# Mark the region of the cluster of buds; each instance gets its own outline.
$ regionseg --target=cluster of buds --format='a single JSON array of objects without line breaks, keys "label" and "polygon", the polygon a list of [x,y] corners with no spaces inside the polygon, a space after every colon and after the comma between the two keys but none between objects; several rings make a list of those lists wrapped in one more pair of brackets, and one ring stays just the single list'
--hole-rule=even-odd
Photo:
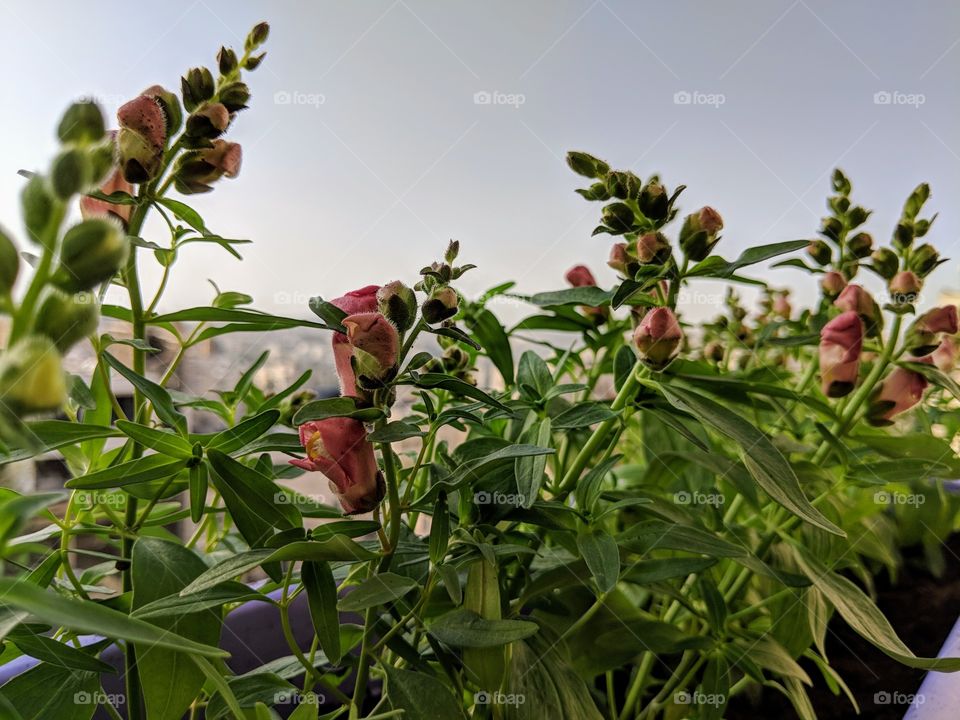
[{"label": "cluster of buds", "polygon": [[441,358],[434,358],[423,367],[429,372],[441,372],[452,376],[468,384],[476,386],[477,382],[474,372],[473,357],[453,340],[439,337],[440,344],[447,346]]},{"label": "cluster of buds", "polygon": [[765,322],[769,320],[789,320],[792,313],[792,307],[790,301],[790,291],[786,289],[772,289],[767,287],[760,302],[761,312],[757,319],[760,322]]},{"label": "cluster of buds", "polygon": [[[574,288],[581,287],[596,287],[597,283],[595,278],[590,270],[584,265],[577,265],[569,270],[565,276],[566,281]],[[602,325],[609,317],[609,311],[607,307],[603,306],[581,306],[581,310],[585,316],[592,320],[596,326]]]},{"label": "cluster of buds", "polygon": [[447,248],[442,262],[435,262],[419,271],[423,278],[414,288],[423,291],[427,296],[421,307],[422,320],[430,325],[447,324],[459,312],[460,298],[456,291],[450,284],[454,280],[458,279],[467,271],[475,267],[471,264],[457,266],[453,265],[459,253],[459,241],[451,241]]},{"label": "cluster of buds", "polygon": [[871,256],[874,251],[874,239],[869,233],[858,230],[870,217],[871,212],[861,206],[852,204],[850,198],[852,185],[841,170],[835,169],[832,178],[833,195],[827,200],[830,214],[822,219],[820,231],[822,238],[811,240],[807,247],[807,253],[817,266],[828,269],[828,273],[837,273],[820,283],[825,295],[829,300],[839,294],[844,284],[856,276],[862,260]]}]

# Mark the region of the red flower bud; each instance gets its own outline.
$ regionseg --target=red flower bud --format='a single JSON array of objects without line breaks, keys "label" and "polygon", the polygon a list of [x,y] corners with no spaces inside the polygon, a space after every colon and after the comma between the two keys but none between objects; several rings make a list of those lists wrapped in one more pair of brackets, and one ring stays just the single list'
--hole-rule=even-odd
[{"label": "red flower bud", "polygon": [[833,398],[845,396],[855,387],[859,370],[859,365],[864,333],[863,324],[858,314],[852,310],[848,310],[827,323],[821,330],[821,340],[819,348],[821,383],[822,390],[825,395]]},{"label": "red flower bud", "polygon": [[955,335],[960,329],[958,326],[958,313],[956,305],[946,305],[928,311],[919,317],[915,322],[916,326],[926,332],[937,333],[945,333],[949,335]]},{"label": "red flower bud", "polygon": [[351,314],[341,321],[347,331],[347,339],[352,347],[356,371],[362,376],[377,380],[385,380],[394,370],[398,360],[399,344],[399,336],[396,327],[378,312]]},{"label": "red flower bud", "polygon": [[846,288],[847,284],[845,278],[839,272],[833,271],[829,271],[823,277],[820,283],[822,291],[827,298],[836,298]]},{"label": "red flower bud", "polygon": [[[356,386],[356,379],[352,364],[353,348],[345,334],[338,332],[334,332],[332,341],[332,345],[336,370],[341,386],[341,394],[355,397],[359,395]],[[374,312],[378,309],[378,300],[377,296],[380,286],[376,285],[368,285],[329,301],[333,305],[349,315]]]},{"label": "red flower bud", "polygon": [[597,284],[592,272],[585,265],[577,265],[569,270],[565,276],[566,281],[573,287],[579,287],[596,286]]},{"label": "red flower bud", "polygon": [[868,422],[873,425],[891,425],[893,417],[913,407],[920,402],[928,383],[922,375],[904,368],[897,367],[886,377],[880,387],[876,389],[872,395],[867,413]]},{"label": "red flower bud", "polygon": [[141,95],[120,107],[117,116],[120,127],[135,131],[156,149],[162,149],[166,142],[166,120],[164,112],[156,98],[145,95]]},{"label": "red flower bud", "polygon": [[337,496],[346,514],[354,514],[372,511],[384,496],[384,481],[375,459],[373,447],[367,439],[364,424],[355,419],[339,417],[305,423],[299,429],[300,441],[306,451],[307,458],[290,460],[291,464],[309,471],[320,471],[330,480],[330,488]]},{"label": "red flower bud", "polygon": [[666,307],[657,307],[646,313],[634,332],[633,340],[643,362],[656,369],[663,369],[678,355],[683,338],[683,332],[673,311]]},{"label": "red flower bud", "polygon": [[911,271],[900,271],[890,281],[889,288],[893,303],[910,303],[914,302],[922,287],[922,283],[915,273]]},{"label": "red flower bud", "polygon": [[646,264],[656,263],[660,264],[666,261],[670,257],[672,250],[670,245],[666,238],[662,233],[656,232],[651,232],[644,234],[637,238],[635,248],[636,257],[641,263]]}]

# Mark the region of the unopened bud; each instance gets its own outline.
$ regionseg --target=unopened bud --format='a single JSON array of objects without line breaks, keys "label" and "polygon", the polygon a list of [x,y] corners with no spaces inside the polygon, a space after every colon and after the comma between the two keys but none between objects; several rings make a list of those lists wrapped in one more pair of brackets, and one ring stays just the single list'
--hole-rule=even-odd
[{"label": "unopened bud", "polygon": [[608,164],[589,154],[582,152],[572,151],[567,153],[566,159],[568,166],[576,173],[587,178],[601,179],[611,170]]},{"label": "unopened bud", "polygon": [[49,286],[45,290],[37,308],[34,331],[49,338],[61,353],[66,353],[75,343],[97,331],[99,319],[99,307],[94,295],[89,292],[70,294]]},{"label": "unopened bud", "polygon": [[900,222],[895,229],[893,239],[893,244],[900,249],[904,249],[910,246],[913,242],[915,235],[913,225],[909,222]]},{"label": "unopened bud", "polygon": [[843,226],[840,220],[834,217],[826,217],[822,219],[822,223],[820,231],[823,235],[833,240],[837,240],[843,229]]},{"label": "unopened bud", "polygon": [[847,284],[845,278],[838,272],[834,271],[830,271],[825,274],[821,280],[820,285],[823,292],[824,296],[830,299],[834,299],[843,291]]},{"label": "unopened bud", "polygon": [[72,103],[65,112],[58,127],[58,137],[64,143],[88,144],[96,142],[103,138],[105,131],[104,118],[97,104],[91,101]]},{"label": "unopened bud", "polygon": [[885,279],[889,280],[894,277],[899,267],[898,255],[888,248],[879,248],[871,254],[872,267],[879,275]]},{"label": "unopened bud", "polygon": [[652,180],[642,187],[639,197],[638,204],[640,209],[644,216],[652,220],[657,221],[663,220],[667,216],[669,207],[669,199],[665,188],[657,180]]},{"label": "unopened bud", "polygon": [[398,280],[382,286],[377,293],[377,298],[379,311],[396,326],[400,332],[405,332],[415,325],[418,306],[416,296],[413,290]]},{"label": "unopened bud", "polygon": [[630,278],[634,277],[639,269],[639,264],[636,259],[632,255],[626,243],[615,243],[611,248],[607,265],[616,271]]},{"label": "unopened bud", "polygon": [[679,353],[683,338],[683,333],[675,315],[671,309],[666,307],[657,307],[646,313],[634,332],[633,340],[642,361],[649,366],[658,370],[664,369]]},{"label": "unopened bud", "polygon": [[830,246],[822,240],[815,239],[810,241],[807,247],[807,252],[810,256],[819,266],[827,266],[832,260],[832,252]]},{"label": "unopened bud", "polygon": [[15,245],[6,233],[0,228],[0,296],[8,295],[15,284],[18,274],[20,262],[20,257]]},{"label": "unopened bud", "polygon": [[671,255],[672,249],[668,240],[661,232],[651,232],[640,236],[636,241],[636,256],[641,264],[663,264]]},{"label": "unopened bud", "polygon": [[162,148],[158,149],[138,133],[127,128],[120,128],[117,137],[117,145],[119,165],[122,175],[126,181],[135,184],[147,182],[157,176],[161,168],[163,153]]},{"label": "unopened bud", "polygon": [[29,238],[39,244],[49,244],[55,240],[55,225],[59,222],[62,204],[53,194],[46,179],[38,174],[30,178],[22,191],[21,198],[24,222]]},{"label": "unopened bud", "polygon": [[680,232],[679,239],[680,245],[687,257],[696,262],[702,261],[708,256],[719,239],[718,233],[723,227],[723,221],[718,212],[709,206],[705,206],[696,213],[691,214],[686,217]]},{"label": "unopened bud", "polygon": [[640,193],[641,183],[640,179],[633,173],[628,171],[612,171],[607,175],[606,182],[607,191],[612,196],[622,200],[629,199],[637,199]]},{"label": "unopened bud", "polygon": [[181,78],[181,91],[184,108],[189,112],[194,111],[198,106],[212,98],[216,89],[214,80],[210,71],[205,67],[190,69],[185,76]]},{"label": "unopened bud", "polygon": [[221,88],[218,96],[221,103],[232,113],[248,108],[248,103],[251,96],[249,88],[245,83],[238,81],[227,84]]},{"label": "unopened bud", "polygon": [[856,312],[863,322],[868,337],[874,337],[878,336],[883,326],[883,316],[880,308],[870,293],[859,284],[849,284],[844,288],[833,304],[842,311],[851,311]]},{"label": "unopened bud", "polygon": [[617,234],[621,234],[630,231],[635,220],[635,216],[633,211],[627,203],[620,202],[616,202],[605,206],[602,211],[602,222]]},{"label": "unopened bud", "polygon": [[819,348],[819,360],[822,392],[828,397],[836,398],[845,396],[853,390],[857,381],[864,334],[863,322],[855,311],[846,310],[822,327]]},{"label": "unopened bud", "polygon": [[245,41],[245,50],[251,50],[257,48],[267,40],[270,28],[268,23],[262,22],[256,25],[252,28]]},{"label": "unopened bud", "polygon": [[51,341],[46,337],[31,335],[19,341],[0,356],[0,394],[5,404],[18,413],[46,412],[59,409],[66,400],[66,387],[59,354]]},{"label": "unopened bud", "polygon": [[92,169],[86,153],[78,147],[70,147],[61,152],[54,160],[51,170],[51,186],[55,194],[62,200],[67,200],[75,194],[84,192],[89,188],[92,178]]},{"label": "unopened bud", "polygon": [[185,152],[179,157],[173,172],[176,187],[179,192],[186,194],[202,193],[212,190],[211,184],[224,176],[232,179],[238,175],[242,160],[242,150],[239,144],[219,139],[213,141],[212,147]]},{"label": "unopened bud", "polygon": [[847,211],[846,216],[848,227],[853,228],[859,227],[861,225],[868,219],[872,212],[860,206],[854,206]]},{"label": "unopened bud", "polygon": [[863,232],[856,234],[847,241],[847,246],[851,254],[856,258],[863,258],[868,256],[872,253],[873,239],[869,233]]},{"label": "unopened bud", "polygon": [[922,288],[922,282],[913,271],[901,271],[894,276],[890,281],[889,288],[891,299],[894,304],[902,304],[913,303]]},{"label": "unopened bud", "polygon": [[153,98],[160,106],[163,111],[165,119],[166,137],[171,137],[179,131],[183,120],[183,115],[179,99],[174,93],[167,90],[159,85],[154,85],[143,91],[142,95]]},{"label": "unopened bud", "polygon": [[395,370],[398,358],[399,342],[397,329],[381,313],[360,313],[347,316],[342,322],[347,332],[347,338],[353,349],[356,376],[361,383],[364,378],[376,381],[386,380]]},{"label": "unopened bud", "polygon": [[53,277],[54,284],[69,292],[77,292],[90,289],[99,283],[111,279],[126,259],[128,251],[128,242],[117,223],[104,219],[96,218],[84,221],[70,228],[64,235],[61,250],[60,265]]},{"label": "unopened bud", "polygon": [[238,67],[238,61],[236,53],[232,48],[222,47],[217,55],[218,67],[221,75],[226,76],[235,72]]},{"label": "unopened bud", "polygon": [[439,323],[452,317],[458,312],[459,299],[455,290],[449,286],[433,289],[428,299],[423,304],[421,309],[424,321],[431,325]]},{"label": "unopened bud", "polygon": [[909,267],[922,278],[929,274],[939,263],[939,254],[935,248],[928,243],[921,245],[911,252],[909,259]]}]

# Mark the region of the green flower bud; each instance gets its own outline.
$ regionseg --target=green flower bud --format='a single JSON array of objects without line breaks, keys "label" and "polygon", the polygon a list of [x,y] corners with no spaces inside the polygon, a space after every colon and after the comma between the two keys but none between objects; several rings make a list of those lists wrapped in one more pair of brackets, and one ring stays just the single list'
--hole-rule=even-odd
[{"label": "green flower bud", "polygon": [[238,67],[238,60],[235,52],[231,48],[221,47],[217,55],[218,67],[221,75],[226,76],[236,71]]},{"label": "green flower bud", "polygon": [[21,199],[24,222],[29,237],[32,241],[43,245],[55,241],[55,231],[61,217],[62,204],[53,194],[45,178],[40,175],[34,175],[27,183],[22,192]]},{"label": "green flower bud", "polygon": [[67,200],[75,194],[84,192],[90,188],[93,179],[91,164],[87,155],[84,151],[76,147],[71,147],[63,151],[55,158],[51,170],[51,185],[54,192],[60,199]]},{"label": "green flower bud", "polygon": [[627,203],[620,202],[616,202],[605,206],[602,211],[602,222],[616,234],[622,234],[631,230],[635,220],[635,216],[633,211]]},{"label": "green flower bud", "polygon": [[845,195],[850,194],[852,187],[850,182],[843,172],[838,168],[834,170],[832,177],[832,186],[835,192]]},{"label": "green flower bud", "polygon": [[87,156],[90,169],[90,185],[95,186],[104,181],[114,168],[115,164],[115,148],[112,138],[90,148]]},{"label": "green flower bud", "polygon": [[688,258],[696,262],[702,261],[708,256],[719,239],[718,233],[723,227],[723,221],[718,212],[709,206],[705,206],[696,213],[688,215],[685,219],[679,235],[679,241],[681,248]]},{"label": "green flower bud", "polygon": [[822,219],[822,223],[820,231],[824,236],[836,241],[843,229],[843,225],[841,221],[834,217],[826,217]]},{"label": "green flower bud", "polygon": [[205,103],[187,118],[185,133],[189,138],[211,140],[220,136],[228,127],[231,119],[230,114],[225,105],[221,103]]},{"label": "green flower bud", "polygon": [[860,206],[853,206],[846,214],[847,223],[849,228],[855,228],[863,224],[868,219],[872,212]]},{"label": "green flower bud", "polygon": [[850,238],[847,242],[847,246],[853,256],[857,258],[864,258],[870,255],[872,251],[873,239],[869,233],[861,232]]},{"label": "green flower bud", "polygon": [[604,182],[597,182],[592,184],[589,188],[583,189],[578,189],[575,191],[587,200],[596,201],[604,201],[609,200],[611,196]]},{"label": "green flower bud", "polygon": [[439,323],[454,316],[458,312],[459,299],[455,290],[448,286],[433,289],[428,299],[423,304],[421,310],[424,321],[431,325]]},{"label": "green flower bud", "polygon": [[251,96],[249,88],[245,83],[237,81],[228,84],[221,88],[219,95],[220,102],[232,113],[248,108],[248,103]]},{"label": "green flower bud", "polygon": [[914,250],[911,254],[909,260],[909,267],[921,277],[926,277],[939,263],[939,254],[935,248],[927,242]]},{"label": "green flower bud", "polygon": [[587,178],[602,179],[611,171],[609,165],[603,161],[587,153],[575,151],[571,151],[567,153],[566,159],[568,166],[576,173]]},{"label": "green flower bud", "polygon": [[117,223],[102,218],[92,218],[73,226],[64,235],[61,252],[60,265],[54,275],[54,284],[66,291],[77,292],[89,289],[101,282],[111,279],[127,258],[128,242]]},{"label": "green flower bud", "polygon": [[607,176],[605,181],[607,190],[610,195],[619,199],[635,199],[639,196],[641,185],[640,179],[634,174],[628,171],[612,171]]},{"label": "green flower bud", "polygon": [[0,295],[6,295],[10,292],[16,281],[18,274],[20,262],[19,254],[14,244],[7,234],[0,228]]},{"label": "green flower bud", "polygon": [[810,241],[807,247],[807,252],[816,263],[821,266],[826,266],[831,262],[832,256],[832,252],[830,246],[822,240],[815,239]]},{"label": "green flower bud", "polygon": [[[486,620],[497,620],[501,618],[501,605],[497,566],[481,558],[472,562],[468,569],[463,606],[467,610],[476,613]],[[494,691],[501,687],[506,665],[505,646],[485,648],[464,648],[462,655],[463,664],[469,678],[482,690]]]},{"label": "green flower bud", "polygon": [[59,354],[51,341],[47,338],[39,336],[29,336],[19,341],[0,356],[0,394],[6,404],[19,414],[53,411],[61,407],[66,399],[66,387]]},{"label": "green flower bud", "polygon": [[895,229],[893,239],[893,244],[900,249],[904,249],[910,246],[913,242],[915,235],[913,225],[909,222],[900,222]]},{"label": "green flower bud", "polygon": [[871,254],[872,268],[879,275],[885,279],[889,280],[895,276],[899,268],[899,260],[896,254],[888,248],[879,248]]},{"label": "green flower bud", "polygon": [[181,92],[183,99],[183,105],[187,111],[191,112],[204,102],[210,100],[214,95],[216,88],[211,72],[206,68],[192,68],[181,80]]},{"label": "green flower bud", "polygon": [[416,321],[418,305],[414,291],[400,281],[395,281],[381,287],[377,294],[378,307],[380,312],[397,327],[400,332],[404,332],[410,329]]},{"label": "green flower bud", "polygon": [[261,53],[260,55],[250,56],[244,61],[243,66],[245,70],[249,71],[253,71],[257,69],[262,62],[266,55],[266,53]]},{"label": "green flower bud", "polygon": [[253,27],[245,40],[245,49],[249,51],[258,47],[264,43],[267,39],[269,34],[269,24],[265,22],[261,22]]},{"label": "green flower bud", "polygon": [[34,327],[35,332],[45,336],[52,341],[60,352],[65,354],[72,346],[82,339],[96,332],[99,320],[99,306],[93,293],[88,292],[69,294],[53,287],[48,286],[44,291],[37,309]]},{"label": "green flower bud", "polygon": [[58,137],[64,143],[74,143],[83,144],[96,142],[102,139],[105,133],[105,125],[103,116],[98,106],[93,101],[83,101],[72,104],[65,112],[58,127]]},{"label": "green flower bud", "polygon": [[639,207],[642,213],[648,218],[655,221],[663,220],[667,216],[669,207],[669,199],[666,190],[660,183],[655,180],[651,180],[641,190],[638,200]]}]

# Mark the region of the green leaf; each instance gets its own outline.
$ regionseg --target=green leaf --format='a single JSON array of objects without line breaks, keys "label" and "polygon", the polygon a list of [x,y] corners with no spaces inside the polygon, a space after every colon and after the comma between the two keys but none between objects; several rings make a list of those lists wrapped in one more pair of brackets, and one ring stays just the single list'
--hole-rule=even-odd
[{"label": "green leaf", "polygon": [[[260,672],[226,679],[225,683],[240,708],[252,710],[259,702],[272,706],[281,702],[293,702],[297,696],[297,690],[292,684],[275,674]],[[219,720],[229,717],[230,710],[222,689],[218,694],[211,698],[204,716],[206,720]],[[243,714],[239,718],[247,718],[249,715]]]},{"label": "green leaf", "polygon": [[484,308],[467,317],[467,324],[471,331],[503,378],[506,386],[512,385],[514,381],[513,355],[509,337],[503,327],[493,313]]},{"label": "green leaf", "polygon": [[446,685],[430,675],[424,673],[396,668],[386,662],[383,666],[387,678],[386,701],[392,710],[402,711],[404,720],[465,720],[465,714],[457,699]]},{"label": "green leaf", "polygon": [[810,677],[781,644],[771,637],[764,636],[757,638],[751,638],[735,644],[736,649],[730,648],[731,652],[744,655],[761,668],[785,677],[793,677],[808,685],[812,684]]},{"label": "green leaf", "polygon": [[439,373],[424,373],[416,378],[413,383],[415,386],[426,389],[443,389],[481,402],[488,405],[510,413],[509,408],[502,403],[478,388],[455,377]]},{"label": "green leaf", "polygon": [[231,332],[287,329],[297,327],[310,327],[320,329],[332,329],[322,323],[273,315],[247,309],[207,307],[190,308],[150,318],[149,323],[157,325],[167,323],[190,322],[225,322],[231,324],[223,328],[209,328],[196,337],[192,344],[196,344],[223,332],[210,333],[209,330],[217,330]]},{"label": "green leaf", "polygon": [[156,199],[156,201],[171,211],[176,217],[185,222],[192,228],[203,235],[209,235],[210,233],[205,224],[200,214],[195,210],[185,203],[171,198],[161,197]]},{"label": "green leaf", "polygon": [[[204,676],[196,672],[195,664],[184,653],[162,648],[137,646],[137,659],[144,695],[147,717],[158,720],[180,720],[204,685]],[[133,595],[132,606],[135,610],[165,597],[179,593],[185,586],[206,570],[206,565],[196,554],[176,543],[157,538],[140,537],[134,545],[132,556]],[[188,614],[157,617],[152,622],[159,627],[205,645],[218,645],[220,636],[221,617],[219,612],[207,610]]]},{"label": "green leaf", "polygon": [[343,653],[340,637],[340,626],[337,605],[337,585],[329,564],[323,561],[307,561],[301,565],[301,580],[307,594],[310,615],[321,648],[333,666],[339,663]]},{"label": "green leaf", "polygon": [[[515,463],[515,469],[516,483],[521,506],[525,508],[530,508],[539,496],[539,492],[546,467],[546,455],[532,455],[516,458]],[[531,425],[522,435],[520,439],[523,443],[549,449],[552,438],[552,424],[550,418],[544,418]]]},{"label": "green leaf", "polygon": [[354,612],[389,603],[401,598],[419,585],[416,581],[407,577],[388,572],[383,572],[375,575],[364,581],[339,601],[339,610],[346,612]]},{"label": "green leaf", "polygon": [[960,657],[945,657],[933,658],[917,657],[899,637],[885,616],[867,595],[850,580],[832,571],[805,548],[795,547],[794,556],[801,570],[826,597],[852,629],[883,652],[899,662],[910,667],[947,672],[960,671]]},{"label": "green leaf", "polygon": [[331,303],[324,300],[319,296],[309,298],[308,305],[309,309],[333,329],[343,330],[341,322],[348,314]]},{"label": "green leaf", "polygon": [[421,437],[427,434],[416,425],[403,421],[393,421],[379,428],[368,434],[367,438],[370,442],[389,443],[393,443],[414,437]]},{"label": "green leaf", "polygon": [[46,663],[42,663],[11,679],[0,688],[0,696],[17,712],[18,716],[9,715],[4,706],[0,703],[0,717],[9,720],[90,720],[97,707],[97,695],[101,692],[98,674],[91,672],[82,672]]},{"label": "green leaf", "polygon": [[960,400],[960,385],[952,377],[935,366],[924,363],[916,362],[903,362],[899,364],[907,369],[919,374],[935,385],[944,389],[951,393],[956,399]]},{"label": "green leaf", "polygon": [[530,637],[539,631],[539,627],[536,623],[522,620],[488,620],[469,610],[461,609],[444,614],[428,625],[428,631],[440,641],[452,647],[471,648],[483,648],[498,647]]},{"label": "green leaf", "polygon": [[134,423],[124,420],[118,420],[116,424],[119,429],[130,438],[146,447],[173,458],[184,459],[189,459],[193,457],[192,446],[180,436],[168,431],[158,429]]},{"label": "green leaf", "polygon": [[73,489],[98,489],[118,487],[164,479],[174,476],[187,466],[188,460],[172,459],[166,455],[154,454],[116,465],[67,481],[65,487]]},{"label": "green leaf", "polygon": [[553,420],[553,427],[557,430],[567,430],[587,427],[616,417],[617,413],[611,411],[607,405],[599,402],[590,402],[586,403],[580,403],[572,406],[558,415]]},{"label": "green leaf", "polygon": [[775,501],[802,519],[833,534],[845,536],[844,532],[810,504],[800,487],[799,480],[790,464],[762,432],[738,415],[710,399],[689,390],[661,385],[660,387],[666,398],[673,406],[712,426],[718,431],[736,442],[741,447],[741,458],[750,473],[765,492]]},{"label": "green leaf", "polygon": [[704,276],[726,278],[731,277],[739,268],[765,261],[774,257],[804,248],[809,244],[809,240],[795,240],[753,247],[744,251],[735,261],[729,262],[718,256],[712,256],[700,262],[687,272],[687,276]]},{"label": "green leaf", "polygon": [[656,520],[650,520],[637,523],[629,527],[618,536],[619,543],[632,551],[643,553],[653,549],[670,549],[703,554],[715,557],[738,557],[748,555],[747,550],[741,546],[733,544],[699,528]]},{"label": "green leaf", "polygon": [[365,422],[371,422],[385,417],[383,411],[377,408],[370,408],[358,407],[357,398],[343,396],[317,400],[307,403],[296,412],[293,419],[293,425],[301,425],[310,421],[318,421],[333,417],[349,417]]},{"label": "green leaf", "polygon": [[225,560],[206,571],[181,592],[182,596],[193,594],[229,580],[265,563],[284,561],[332,561],[355,562],[375,559],[379,557],[343,535],[335,535],[323,541],[301,541],[290,543],[277,549],[263,548],[243,552]]},{"label": "green leaf", "polygon": [[151,402],[158,418],[165,423],[176,430],[180,435],[187,436],[187,422],[185,416],[176,409],[169,393],[166,389],[126,367],[110,353],[104,352],[102,356],[103,360],[132,384]]},{"label": "green leaf", "polygon": [[20,495],[9,489],[0,489],[5,498],[0,503],[0,548],[6,545],[7,541],[16,535],[34,515],[52,504],[65,499],[63,492],[40,493],[27,495]]},{"label": "green leaf", "polygon": [[615,539],[604,529],[596,527],[586,529],[577,536],[577,546],[597,585],[599,593],[608,593],[615,587],[619,578],[620,568],[620,559],[618,547]]},{"label": "green leaf", "polygon": [[216,449],[226,454],[230,454],[239,450],[263,435],[275,425],[279,419],[281,413],[276,410],[268,410],[246,419],[231,428],[227,428],[211,438],[207,444],[207,448]]},{"label": "green leaf", "polygon": [[68,627],[76,632],[98,634],[109,638],[124,640],[211,657],[224,657],[229,654],[218,648],[196,642],[97,603],[66,598],[53,592],[46,591],[27,581],[18,579],[0,578],[0,609],[10,607],[27,610],[41,621],[52,625]]},{"label": "green leaf", "polygon": [[204,513],[206,500],[208,489],[208,473],[206,464],[199,464],[189,468],[189,492],[190,512],[191,520],[195,523],[199,523]]},{"label": "green leaf", "polygon": [[524,352],[520,359],[517,374],[517,383],[525,393],[536,398],[544,398],[553,385],[553,378],[547,363],[535,351],[529,350]]},{"label": "green leaf", "polygon": [[609,304],[614,295],[614,291],[609,291],[593,286],[583,286],[554,291],[543,292],[535,294],[529,298],[530,303],[542,307],[570,305],[581,305],[591,307],[595,307]]},{"label": "green leaf", "polygon": [[[12,448],[0,455],[0,465],[25,459],[69,445],[94,439],[119,436],[120,432],[114,428],[93,424],[85,424],[62,420],[43,420],[25,423],[26,434],[32,441],[29,445],[21,448]],[[84,417],[93,414],[85,413]]]},{"label": "green leaf", "polygon": [[46,663],[76,670],[98,673],[115,673],[115,667],[98,659],[88,652],[45,636],[32,634],[30,635],[16,635],[9,638],[11,642],[25,654]]},{"label": "green leaf", "polygon": [[179,589],[173,594],[159,598],[135,609],[131,615],[144,619],[158,617],[183,616],[214,608],[218,608],[227,603],[258,601],[274,604],[269,597],[253,589],[249,585],[239,582],[225,582],[211,588],[182,597]]}]

